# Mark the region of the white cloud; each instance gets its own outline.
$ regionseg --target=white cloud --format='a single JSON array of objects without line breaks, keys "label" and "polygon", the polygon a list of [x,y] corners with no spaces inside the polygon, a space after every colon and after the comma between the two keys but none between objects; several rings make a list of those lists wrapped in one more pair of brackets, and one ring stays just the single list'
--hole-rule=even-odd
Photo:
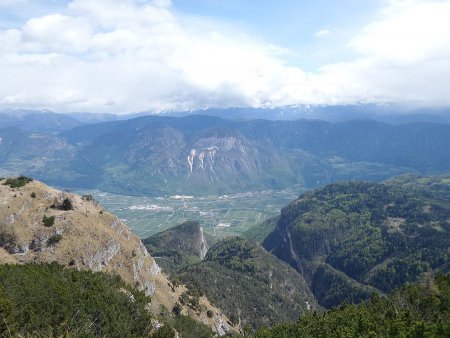
[{"label": "white cloud", "polygon": [[450,20],[450,1],[389,0],[389,5],[382,10],[378,20],[366,26],[348,45],[361,55],[357,60],[323,67],[323,73],[340,80],[343,83],[354,83],[358,89],[353,92],[366,100],[395,101],[425,105],[450,105],[450,97],[445,93],[450,84]]},{"label": "white cloud", "polygon": [[319,30],[315,34],[315,36],[319,38],[323,38],[328,36],[332,33],[331,29],[327,28]]},{"label": "white cloud", "polygon": [[392,5],[385,9],[379,20],[367,26],[361,34],[353,39],[350,45],[362,54],[402,63],[421,61],[441,54],[445,56],[449,56],[450,48],[450,1],[427,1],[423,2],[413,1],[394,1]]},{"label": "white cloud", "polygon": [[[349,45],[357,54],[356,60],[323,66],[317,73],[308,73],[297,67],[288,66],[284,60],[285,49],[255,39],[231,28],[196,18],[187,20],[174,12],[168,0],[145,1],[141,0],[73,0],[62,13],[51,13],[30,19],[20,28],[0,31],[0,107],[45,107],[60,111],[103,111],[124,112],[149,110],[204,108],[210,106],[263,105],[268,102],[277,105],[304,103],[339,103],[400,101],[427,104],[450,104],[446,90],[450,85],[450,23],[446,20],[450,15],[450,1],[389,0],[377,19],[356,35]],[[325,29],[316,33],[318,37],[327,36],[331,30]]]},{"label": "white cloud", "polygon": [[49,51],[55,51],[65,53],[80,53],[86,51],[88,47],[89,41],[92,35],[92,31],[89,22],[83,18],[64,16],[60,14],[53,14],[42,17],[29,20],[23,27],[21,31],[22,45],[23,50],[35,52],[45,53]]}]

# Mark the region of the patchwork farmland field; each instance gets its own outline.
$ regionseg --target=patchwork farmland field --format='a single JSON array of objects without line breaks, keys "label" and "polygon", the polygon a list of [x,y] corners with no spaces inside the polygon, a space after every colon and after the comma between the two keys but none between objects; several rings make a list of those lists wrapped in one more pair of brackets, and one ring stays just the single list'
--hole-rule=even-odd
[{"label": "patchwork farmland field", "polygon": [[298,196],[303,191],[299,188],[292,188],[279,191],[272,190],[241,193],[232,195],[212,196],[178,196],[180,195],[161,197],[141,197],[120,195],[94,190],[81,190],[74,191],[80,194],[90,194],[106,209],[117,216],[129,225],[133,232],[142,238],[145,238],[179,224],[187,220],[195,220],[200,222],[207,233],[220,237],[239,235],[252,226],[278,214],[281,208]]}]

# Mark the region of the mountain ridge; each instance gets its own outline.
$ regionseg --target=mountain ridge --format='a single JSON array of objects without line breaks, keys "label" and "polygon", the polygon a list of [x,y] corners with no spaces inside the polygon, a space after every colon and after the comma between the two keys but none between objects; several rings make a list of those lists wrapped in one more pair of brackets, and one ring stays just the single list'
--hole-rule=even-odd
[{"label": "mountain ridge", "polygon": [[0,163],[4,173],[28,174],[53,185],[77,188],[98,188],[105,191],[131,195],[220,194],[270,189],[282,189],[294,186],[313,188],[340,180],[359,179],[379,181],[404,173],[438,173],[450,170],[450,157],[447,150],[450,145],[450,125],[427,123],[416,123],[395,126],[380,122],[363,120],[334,123],[322,121],[299,120],[295,121],[269,121],[265,120],[237,121],[225,120],[217,117],[192,115],[185,117],[146,116],[124,121],[116,121],[85,125],[55,135],[30,133],[17,130],[0,130]]},{"label": "mountain ridge", "polygon": [[[16,264],[57,262],[65,267],[117,274],[127,283],[136,287],[152,299],[149,307],[154,314],[159,314],[163,307],[169,312],[178,304],[180,295],[188,291],[184,286],[173,287],[137,236],[133,235],[128,227],[117,218],[104,210],[89,195],[81,196],[53,189],[37,181],[21,177],[0,181],[0,263]],[[220,334],[237,330],[228,324],[228,319],[203,296],[198,302],[213,314],[208,317],[205,311],[194,310],[188,307],[181,307],[180,312],[206,324]]]},{"label": "mountain ridge", "polygon": [[[421,274],[438,270],[448,271],[450,267],[448,253],[450,238],[450,206],[447,199],[435,192],[448,191],[447,176],[431,178],[414,178],[414,176],[405,176],[388,181],[384,184],[364,182],[347,182],[333,184],[304,194],[283,209],[274,231],[266,237],[262,244],[269,251],[290,264],[305,277],[321,305],[329,308],[344,301],[359,301],[369,297],[372,292],[388,292],[408,282],[415,282]],[[427,187],[432,183],[435,184],[434,191]],[[424,184],[414,183],[423,180]]]}]

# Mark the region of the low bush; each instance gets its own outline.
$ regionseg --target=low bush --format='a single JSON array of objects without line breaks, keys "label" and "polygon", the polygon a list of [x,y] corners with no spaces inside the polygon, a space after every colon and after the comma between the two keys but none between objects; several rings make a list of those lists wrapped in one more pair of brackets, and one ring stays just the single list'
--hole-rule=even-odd
[{"label": "low bush", "polygon": [[62,206],[61,204],[60,209],[66,211],[73,210],[73,206],[71,200],[69,198],[65,198],[63,201]]},{"label": "low bush", "polygon": [[44,226],[49,227],[50,227],[54,225],[55,217],[56,216],[51,216],[47,217],[45,214],[43,217],[42,223],[43,221]]},{"label": "low bush", "polygon": [[33,179],[22,175],[16,178],[8,178],[3,184],[3,185],[7,185],[11,187],[12,188],[16,188],[24,186],[28,183],[33,181]]},{"label": "low bush", "polygon": [[52,236],[47,240],[47,246],[52,246],[58,243],[62,240],[62,235],[58,234],[56,234]]}]

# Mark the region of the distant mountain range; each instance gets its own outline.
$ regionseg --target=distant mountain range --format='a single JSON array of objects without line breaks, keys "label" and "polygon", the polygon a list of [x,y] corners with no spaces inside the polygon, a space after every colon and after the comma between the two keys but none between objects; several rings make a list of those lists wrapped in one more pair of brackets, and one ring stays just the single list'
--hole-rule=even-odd
[{"label": "distant mountain range", "polygon": [[[22,128],[12,126],[0,129],[0,174],[28,174],[54,185],[65,187],[98,188],[107,191],[129,194],[221,194],[252,190],[281,189],[295,185],[311,188],[341,180],[354,179],[382,180],[403,173],[436,173],[450,171],[450,125],[433,123],[415,123],[394,125],[368,120],[354,120],[334,123],[314,120],[278,121],[261,120],[235,121],[216,117],[192,115],[185,117],[145,116],[133,119],[80,125],[60,132],[37,131],[30,127]],[[44,117],[55,118],[51,113],[42,113]],[[50,128],[53,122],[47,122]]]},{"label": "distant mountain range", "polygon": [[400,105],[362,104],[356,105],[298,105],[279,107],[255,108],[229,108],[225,109],[217,108],[212,108],[187,112],[171,112],[165,114],[173,116],[205,115],[218,117],[235,120],[251,120],[256,119],[279,120],[287,120],[310,119],[322,120],[330,122],[340,122],[357,119],[367,119],[394,124],[399,124],[419,122],[450,123],[450,108],[419,108],[405,107]]},{"label": "distant mountain range", "polygon": [[69,115],[63,114],[59,114],[46,110],[34,111],[36,110],[8,110],[6,111],[0,112],[0,129],[9,128],[20,128],[27,131],[45,133],[54,133],[73,128],[83,124],[81,121]]},{"label": "distant mountain range", "polygon": [[[423,108],[389,104],[356,104],[352,105],[294,105],[290,106],[254,108],[248,107],[222,108],[212,108],[184,111],[171,111],[161,112],[147,111],[121,114],[86,112],[72,112],[63,114],[44,109],[39,110],[25,109],[8,109],[0,110],[0,128],[8,126],[15,126],[24,121],[25,116],[31,120],[33,114],[41,121],[32,129],[42,131],[41,127],[45,127],[46,122],[56,118],[66,120],[67,124],[62,123],[51,126],[59,131],[71,128],[68,118],[76,120],[78,124],[86,124],[125,120],[145,116],[163,116],[182,117],[196,115],[212,116],[232,120],[247,120],[262,119],[275,121],[280,120],[289,121],[301,119],[312,119],[333,122],[340,122],[358,119],[366,119],[393,124],[400,124],[421,122],[442,123],[450,124],[450,107]],[[33,126],[29,122],[28,126]]]}]

